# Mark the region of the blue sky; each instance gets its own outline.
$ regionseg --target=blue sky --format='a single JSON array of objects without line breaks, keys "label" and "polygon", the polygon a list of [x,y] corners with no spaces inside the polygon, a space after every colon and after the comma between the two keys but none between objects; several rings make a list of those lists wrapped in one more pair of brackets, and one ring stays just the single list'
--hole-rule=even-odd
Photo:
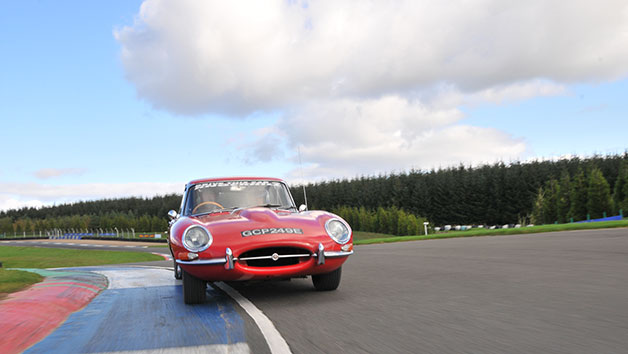
[{"label": "blue sky", "polygon": [[552,97],[539,97],[511,104],[484,105],[466,110],[469,124],[496,128],[524,138],[530,149],[529,158],[549,158],[566,155],[590,156],[594,154],[622,154],[628,147],[628,140],[625,135],[628,128],[628,79],[613,81],[614,82],[570,85],[567,92],[563,95]]},{"label": "blue sky", "polygon": [[[267,124],[273,117],[250,120],[227,120],[215,115],[188,117],[152,109],[150,105],[137,98],[133,85],[125,80],[119,57],[120,47],[113,35],[114,28],[132,23],[141,1],[93,2],[87,8],[83,2],[60,2],[24,1],[2,5],[0,41],[4,55],[0,58],[3,80],[0,93],[3,103],[0,107],[3,128],[0,134],[3,151],[13,151],[2,158],[10,169],[3,169],[0,178],[3,182],[41,182],[34,173],[42,168],[85,169],[84,174],[55,177],[54,184],[95,183],[118,183],[151,181],[184,183],[196,176],[251,173],[226,146],[243,132]],[[285,173],[288,168],[265,164],[257,167],[254,173],[268,174]]]},{"label": "blue sky", "polygon": [[[505,45],[509,40],[492,36],[493,28],[476,27],[480,17],[457,29],[456,13],[447,13],[452,29],[449,49],[435,42],[432,49],[461,59],[447,65],[415,48],[426,39],[418,38],[423,21],[429,27],[430,17],[412,2],[402,2],[407,9],[396,9],[419,27],[400,34],[380,30],[389,18],[378,18],[380,11],[322,4],[294,6],[282,1],[240,6],[209,1],[204,3],[148,1],[142,14],[139,1],[5,1],[0,4],[0,146],[3,153],[0,175],[0,210],[28,205],[35,206],[109,197],[162,194],[181,190],[186,181],[200,177],[238,175],[265,175],[285,178],[289,181],[316,180],[440,166],[592,154],[622,153],[627,149],[628,69],[626,51],[614,47],[627,44],[626,18],[618,18],[616,28],[605,24],[604,31],[621,34],[598,52],[602,64],[574,61],[570,70],[562,70],[560,63],[530,59],[519,74],[510,59],[518,50]],[[468,39],[460,38],[470,25],[483,42],[493,41],[497,65],[488,66],[459,48]],[[374,23],[332,22],[362,12],[372,11]],[[302,149],[304,172],[298,167],[296,149]],[[584,51],[575,46],[564,51],[573,57]],[[485,98],[488,89],[501,99]],[[612,13],[619,2],[604,5]],[[554,44],[540,44],[538,48],[551,48]],[[380,51],[391,55],[374,58]],[[445,83],[451,90],[438,90]],[[375,30],[377,35],[361,36]]]}]

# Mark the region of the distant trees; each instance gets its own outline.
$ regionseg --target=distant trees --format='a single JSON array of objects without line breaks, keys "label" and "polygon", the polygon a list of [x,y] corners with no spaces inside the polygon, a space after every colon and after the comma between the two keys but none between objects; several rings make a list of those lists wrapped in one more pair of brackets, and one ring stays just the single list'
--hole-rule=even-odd
[{"label": "distant trees", "polygon": [[[414,225],[423,224],[418,219],[427,218],[432,225],[479,224],[498,225],[532,220],[536,223],[551,223],[585,219],[590,216],[628,211],[628,152],[622,155],[596,156],[584,159],[576,158],[548,161],[516,162],[508,165],[501,163],[476,167],[459,166],[444,169],[425,171],[412,170],[404,173],[357,177],[350,179],[324,181],[306,185],[310,209],[337,210],[343,207],[350,208],[351,224],[356,230],[387,230],[397,234],[412,234]],[[181,195],[173,194],[150,198],[128,198],[87,201],[42,208],[25,208],[0,212],[0,233],[8,233],[52,228],[132,228],[141,231],[164,230],[167,224],[166,212],[171,209],[179,210]],[[291,190],[297,205],[303,203],[302,186],[293,186]]]},{"label": "distant trees", "polygon": [[[614,207],[614,201],[611,197],[609,184],[599,168],[593,167],[586,177],[583,170],[579,169],[572,183],[568,174],[564,172],[559,183],[553,179],[547,182],[544,187],[539,189],[534,205],[532,216],[532,223],[551,223],[558,222],[562,223],[572,220],[578,221],[590,218],[600,218],[622,208]],[[625,198],[623,194],[617,193],[618,205]],[[616,186],[624,178],[622,172],[618,176]],[[616,188],[623,191],[623,185]]]},{"label": "distant trees", "polygon": [[[386,208],[395,207],[411,214],[425,216],[432,225],[459,224],[483,224],[498,225],[530,220],[538,200],[539,187],[544,190],[549,182],[551,192],[543,195],[544,199],[554,200],[556,204],[548,202],[551,206],[545,215],[553,221],[586,220],[590,171],[597,167],[613,191],[613,198],[624,200],[628,192],[623,186],[628,185],[628,171],[620,177],[620,166],[628,163],[628,152],[622,155],[594,156],[586,159],[574,158],[555,161],[536,161],[521,163],[485,165],[473,168],[462,166],[430,171],[412,171],[396,174],[373,176],[363,176],[350,179],[325,181],[306,185],[310,209],[320,209],[329,210],[340,206],[359,207],[374,211],[381,207]],[[292,192],[297,204],[303,203],[303,194],[301,186],[292,186]],[[604,210],[608,213],[617,212],[619,203],[614,203],[613,209]],[[614,187],[619,180],[619,187]]]},{"label": "distant trees", "polygon": [[571,207],[571,191],[572,187],[571,183],[571,179],[568,172],[566,170],[562,172],[560,181],[558,185],[557,198],[557,219],[559,223],[564,223],[569,221],[570,216],[569,212]]},{"label": "distant trees", "polygon": [[572,218],[577,221],[580,220],[585,220],[587,216],[587,183],[585,177],[584,171],[580,168],[574,178],[571,188],[570,199],[571,197],[571,204],[570,211],[568,215],[570,219]]},{"label": "distant trees", "polygon": [[587,194],[588,195],[587,202],[587,210],[591,218],[600,218],[604,216],[604,213],[609,213],[614,209],[611,207],[612,203],[610,192],[610,186],[602,174],[601,170],[595,168],[590,173]]},{"label": "distant trees", "polygon": [[628,161],[622,161],[619,171],[617,181],[615,182],[613,194],[612,198],[616,213],[620,210],[624,212],[628,211]]},{"label": "distant trees", "polygon": [[545,224],[546,223],[558,220],[558,195],[559,189],[557,181],[554,179],[546,182],[544,189],[543,187],[544,196],[542,206],[542,210],[541,214]]},{"label": "distant trees", "polygon": [[401,236],[422,234],[423,224],[427,219],[405,212],[404,210],[393,207],[386,208],[380,207],[375,210],[369,210],[364,208],[341,206],[331,211],[340,216],[350,224],[353,230],[389,234]]},{"label": "distant trees", "polygon": [[165,231],[167,227],[167,211],[173,209],[178,210],[181,200],[181,195],[173,194],[148,198],[137,198],[137,197],[91,201],[83,201],[75,203],[41,208],[24,208],[0,212],[0,234],[26,233],[56,229],[68,230],[73,229],[77,230],[94,229],[128,229],[132,228],[139,232]]},{"label": "distant trees", "polygon": [[0,218],[0,233],[5,233],[7,234],[13,232],[13,222],[11,218],[7,217],[2,217],[4,218]]},{"label": "distant trees", "polygon": [[158,196],[150,198],[141,198],[135,197],[115,199],[107,199],[92,201],[82,201],[74,203],[38,208],[28,207],[0,212],[0,218],[10,216],[13,220],[26,217],[33,219],[39,219],[52,218],[77,215],[97,215],[111,213],[119,213],[128,214],[130,218],[139,215],[157,216],[166,219],[167,212],[172,209],[178,210],[181,202],[181,195],[173,194]]},{"label": "distant trees", "polygon": [[110,230],[114,228],[123,229],[129,229],[133,228],[136,232],[144,232],[163,231],[167,230],[167,221],[164,217],[150,216],[145,214],[139,217],[135,216],[131,213],[110,212],[96,215],[77,215],[54,217],[50,217],[43,219],[32,219],[28,217],[19,218],[14,221],[9,217],[4,217],[0,218],[0,234],[4,234],[9,235],[14,233],[19,234],[25,233],[30,233],[55,229],[68,230],[76,230],[76,232],[82,232],[85,230],[93,230],[97,229]]}]

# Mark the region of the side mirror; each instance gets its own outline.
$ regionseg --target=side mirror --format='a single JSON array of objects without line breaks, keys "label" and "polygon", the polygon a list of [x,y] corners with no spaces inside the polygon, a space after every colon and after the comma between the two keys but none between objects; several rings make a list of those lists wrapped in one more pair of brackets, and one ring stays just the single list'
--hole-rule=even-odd
[{"label": "side mirror", "polygon": [[172,220],[173,220],[179,217],[178,213],[174,210],[170,210],[168,213],[169,218]]},{"label": "side mirror", "polygon": [[298,212],[303,212],[307,210],[307,206],[303,204],[301,204],[298,209],[300,211]]}]

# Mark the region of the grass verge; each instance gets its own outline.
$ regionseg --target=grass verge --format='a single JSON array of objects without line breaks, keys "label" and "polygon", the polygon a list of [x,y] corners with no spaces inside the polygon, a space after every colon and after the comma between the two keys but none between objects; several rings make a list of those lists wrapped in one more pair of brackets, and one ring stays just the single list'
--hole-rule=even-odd
[{"label": "grass verge", "polygon": [[148,247],[153,248],[169,248],[169,245],[167,244],[154,244],[156,245],[151,245]]},{"label": "grass verge", "polygon": [[43,280],[42,276],[38,274],[25,271],[0,269],[0,299],[3,299],[9,293],[16,292],[21,290],[35,283],[39,282]]},{"label": "grass verge", "polygon": [[507,235],[537,233],[563,231],[596,229],[628,227],[628,219],[617,221],[583,223],[556,224],[507,229],[497,229],[493,230],[483,229],[474,229],[466,231],[456,231],[437,233],[428,235],[406,236],[402,236],[384,235],[379,237],[375,236],[371,233],[365,233],[357,231],[354,232],[354,244],[358,245],[365,244],[385,243],[432,239],[466,237]]},{"label": "grass verge", "polygon": [[52,248],[33,247],[0,246],[0,260],[3,264],[3,268],[47,268],[70,267],[88,266],[139,262],[156,261],[163,260],[163,257],[148,253],[136,252],[89,250],[83,250]]},{"label": "grass verge", "polygon": [[378,233],[359,231],[353,231],[354,242],[354,244],[356,240],[363,241],[361,240],[380,239],[394,237],[398,237],[393,235],[388,234]]}]

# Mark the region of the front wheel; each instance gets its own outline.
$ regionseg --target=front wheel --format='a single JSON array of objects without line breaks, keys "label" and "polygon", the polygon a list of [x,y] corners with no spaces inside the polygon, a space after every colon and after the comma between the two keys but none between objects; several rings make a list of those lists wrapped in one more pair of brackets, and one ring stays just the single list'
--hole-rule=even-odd
[{"label": "front wheel", "polygon": [[312,275],[312,279],[314,287],[318,291],[328,291],[335,290],[338,288],[341,278],[341,267],[329,273],[316,275]]},{"label": "front wheel", "polygon": [[178,280],[182,279],[182,270],[178,263],[177,265],[177,263],[175,259],[174,262],[174,275],[175,279],[179,279]]},{"label": "front wheel", "polygon": [[203,280],[197,278],[182,270],[183,286],[183,290],[184,300],[185,304],[196,304],[203,303],[206,299],[206,292],[207,282]]}]

